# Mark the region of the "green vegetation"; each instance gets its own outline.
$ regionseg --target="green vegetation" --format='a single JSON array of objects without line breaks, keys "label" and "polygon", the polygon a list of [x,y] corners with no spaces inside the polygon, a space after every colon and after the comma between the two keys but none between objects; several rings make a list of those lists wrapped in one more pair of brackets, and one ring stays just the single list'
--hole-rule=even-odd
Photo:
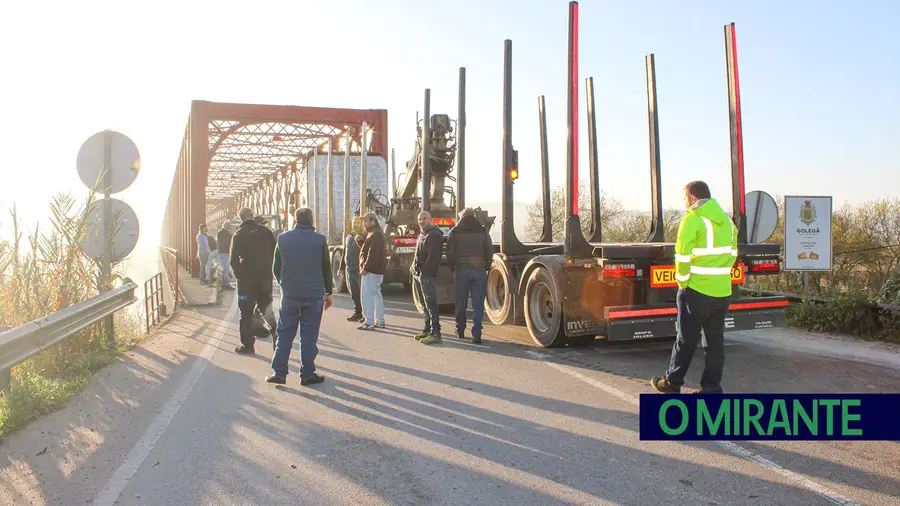
[{"label": "green vegetation", "polygon": [[[96,296],[99,292],[96,263],[82,253],[77,244],[85,232],[85,218],[94,200],[93,193],[79,209],[74,198],[67,194],[58,194],[50,205],[52,229],[47,234],[36,229],[28,233],[25,242],[15,207],[11,210],[13,241],[0,241],[0,325],[16,327]],[[115,315],[117,335],[110,340],[99,326],[91,327],[13,368],[10,387],[0,396],[0,436],[10,433],[37,417],[61,408],[73,394],[85,386],[94,372],[113,361],[119,353],[133,345],[141,336],[139,319],[122,311]]]},{"label": "green vegetation", "polygon": [[[792,306],[788,313],[790,325],[818,332],[841,333],[863,338],[900,342],[900,312],[872,309],[871,302],[900,305],[900,199],[880,199],[853,206],[848,204],[835,208],[833,216],[833,271],[826,273],[809,273],[809,297],[826,302],[809,302]],[[603,194],[601,198],[601,212],[604,242],[629,242],[646,240],[650,230],[650,216],[648,212],[627,211],[616,199]],[[805,291],[801,273],[784,272],[776,276],[754,276],[747,289],[801,294]],[[565,198],[564,187],[558,187],[551,191],[551,214],[555,241],[561,241]],[[541,202],[539,197],[528,209],[527,237],[533,241],[540,236],[542,227]],[[664,214],[666,241],[674,242],[682,209],[665,209]],[[579,190],[579,209],[585,234],[591,227],[589,195],[583,185]],[[775,196],[781,218],[776,231],[766,243],[784,244],[783,198]]]}]

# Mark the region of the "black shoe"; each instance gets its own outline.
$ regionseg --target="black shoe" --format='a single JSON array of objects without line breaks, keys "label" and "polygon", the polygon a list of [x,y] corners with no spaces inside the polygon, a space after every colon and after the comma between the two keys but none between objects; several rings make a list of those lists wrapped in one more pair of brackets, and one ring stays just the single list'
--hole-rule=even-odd
[{"label": "black shoe", "polygon": [[241,345],[235,348],[235,352],[239,354],[255,354],[255,348],[252,346],[248,347],[244,345]]},{"label": "black shoe", "polygon": [[482,341],[480,336],[478,337],[473,336],[472,341],[473,344],[481,344]]},{"label": "black shoe", "polygon": [[325,379],[324,376],[314,373],[311,377],[307,378],[301,378],[301,386],[307,386],[324,382]]},{"label": "black shoe", "polygon": [[658,391],[662,393],[676,393],[676,394],[681,392],[681,387],[673,385],[665,378],[653,377],[650,381],[651,385]]},{"label": "black shoe", "polygon": [[281,377],[274,374],[272,374],[266,378],[266,382],[269,383],[277,384],[282,385],[286,384],[286,378]]},{"label": "black shoe", "polygon": [[346,319],[348,320],[346,321],[353,322],[358,322],[364,317],[362,316],[364,315],[355,313]]},{"label": "black shoe", "polygon": [[463,332],[457,332],[457,338],[462,340],[465,339],[465,333]]}]

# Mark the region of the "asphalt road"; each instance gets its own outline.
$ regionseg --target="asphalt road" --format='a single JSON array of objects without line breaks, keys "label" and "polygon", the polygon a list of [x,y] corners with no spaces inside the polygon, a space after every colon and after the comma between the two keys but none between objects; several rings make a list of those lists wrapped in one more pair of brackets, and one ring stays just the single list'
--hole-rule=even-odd
[{"label": "asphalt road", "polygon": [[[388,294],[387,329],[363,333],[345,320],[351,301],[342,295],[326,314],[319,343],[318,371],[327,377],[323,385],[300,387],[296,347],[288,386],[265,384],[272,352],[270,341],[258,341],[256,357],[237,356],[237,313],[230,292],[222,306],[182,311],[175,319],[98,376],[67,408],[36,422],[2,443],[7,460],[0,469],[0,501],[4,504],[266,505],[329,504],[472,505],[630,504],[767,505],[900,504],[900,446],[896,443],[699,443],[639,441],[637,394],[649,392],[648,377],[664,372],[670,346],[669,342],[556,350],[535,348],[524,329],[487,327],[481,346],[453,338],[453,320],[445,319],[445,344],[428,348],[410,338],[423,324],[405,293]],[[900,355],[895,348],[782,332],[729,334],[725,388],[734,392],[896,392],[900,386]],[[697,387],[703,359],[698,353],[688,381]]]}]

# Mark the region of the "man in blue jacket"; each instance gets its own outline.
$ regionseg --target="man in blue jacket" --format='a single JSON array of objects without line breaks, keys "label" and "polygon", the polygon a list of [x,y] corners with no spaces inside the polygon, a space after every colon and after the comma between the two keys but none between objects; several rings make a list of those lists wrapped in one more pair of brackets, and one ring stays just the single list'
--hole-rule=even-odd
[{"label": "man in blue jacket", "polygon": [[437,288],[436,281],[443,254],[443,232],[437,227],[433,225],[433,218],[426,210],[418,215],[418,221],[421,231],[418,237],[417,242],[414,263],[414,284],[418,297],[425,309],[425,324],[423,332],[415,337],[422,344],[437,344],[442,342],[438,311]]},{"label": "man in blue jacket", "polygon": [[323,312],[331,306],[333,283],[329,250],[324,235],[317,233],[312,225],[314,216],[309,208],[300,208],[295,213],[295,228],[278,236],[273,265],[273,272],[282,289],[281,306],[277,330],[278,336],[276,349],[271,363],[274,373],[266,378],[266,382],[285,385],[288,372],[288,363],[292,345],[299,328],[301,364],[300,373],[301,385],[310,385],[324,382],[324,377],[316,373],[315,360],[318,353],[317,343]]}]

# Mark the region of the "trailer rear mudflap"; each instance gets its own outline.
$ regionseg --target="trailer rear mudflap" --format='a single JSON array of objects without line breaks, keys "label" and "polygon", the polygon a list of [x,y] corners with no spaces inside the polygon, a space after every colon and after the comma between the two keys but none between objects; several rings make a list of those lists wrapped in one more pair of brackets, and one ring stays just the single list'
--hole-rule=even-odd
[{"label": "trailer rear mudflap", "polygon": [[[609,341],[618,341],[675,337],[677,333],[676,325],[677,319],[677,306],[673,305],[617,306],[605,308],[605,328],[603,333]],[[732,300],[725,322],[725,332],[753,330],[786,326],[786,311],[789,301],[782,297],[759,297],[757,298],[736,298]]]}]

